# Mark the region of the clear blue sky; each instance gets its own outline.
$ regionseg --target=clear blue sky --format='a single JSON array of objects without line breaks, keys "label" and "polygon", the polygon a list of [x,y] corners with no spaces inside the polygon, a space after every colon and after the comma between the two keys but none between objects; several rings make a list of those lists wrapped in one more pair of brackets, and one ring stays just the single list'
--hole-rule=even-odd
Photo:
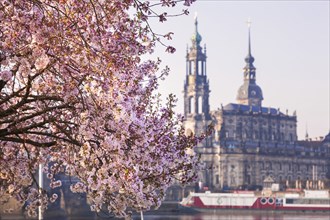
[{"label": "clear blue sky", "polygon": [[231,102],[236,102],[236,93],[243,80],[242,69],[245,63],[244,59],[247,54],[248,31],[246,21],[250,17],[252,22],[251,31],[252,54],[255,59],[254,63],[257,70],[257,84],[262,88],[264,97],[263,106],[278,108],[284,113],[288,108],[290,116],[296,109],[298,124],[298,139],[304,139],[307,124],[309,137],[317,137],[326,135],[329,131],[329,107],[330,103],[329,90],[329,1],[211,1],[199,0],[192,5],[189,16],[176,17],[162,24],[152,22],[155,31],[161,33],[174,32],[174,38],[170,43],[176,47],[177,51],[174,55],[164,54],[164,48],[159,45],[153,56],[159,56],[171,69],[171,74],[165,80],[160,82],[159,92],[165,96],[170,93],[174,93],[179,99],[176,112],[183,113],[183,84],[185,76],[185,61],[186,45],[191,43],[190,39],[194,30],[194,13],[198,12],[199,32],[203,38],[202,45],[207,44],[207,73],[210,83],[210,103],[211,111],[219,108],[221,104],[225,105]]}]

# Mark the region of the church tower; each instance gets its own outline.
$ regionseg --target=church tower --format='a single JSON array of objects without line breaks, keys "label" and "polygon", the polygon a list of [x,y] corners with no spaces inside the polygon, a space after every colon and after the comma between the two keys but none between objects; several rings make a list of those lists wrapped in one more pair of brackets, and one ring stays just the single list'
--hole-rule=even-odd
[{"label": "church tower", "polygon": [[237,96],[237,100],[239,104],[261,107],[263,98],[262,91],[260,87],[256,84],[256,69],[253,64],[254,60],[254,58],[251,53],[251,49],[250,30],[250,23],[249,21],[248,30],[248,54],[245,59],[246,64],[244,68],[243,69],[244,81],[243,85],[239,88]]},{"label": "church tower", "polygon": [[194,133],[192,134],[200,135],[206,131],[207,127],[210,123],[211,119],[209,111],[209,83],[207,79],[206,72],[206,48],[204,45],[204,51],[200,44],[202,40],[202,38],[198,31],[198,26],[197,15],[195,18],[195,31],[191,39],[192,45],[189,49],[189,51],[187,47],[186,62],[186,77],[184,85],[184,106],[185,126],[187,134]]}]

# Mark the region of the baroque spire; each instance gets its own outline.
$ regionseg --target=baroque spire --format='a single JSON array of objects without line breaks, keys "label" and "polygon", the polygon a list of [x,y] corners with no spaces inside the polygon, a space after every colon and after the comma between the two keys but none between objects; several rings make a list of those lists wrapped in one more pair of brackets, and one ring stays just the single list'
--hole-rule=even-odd
[{"label": "baroque spire", "polygon": [[246,64],[243,70],[244,70],[244,79],[247,80],[253,80],[254,82],[256,75],[256,69],[253,64],[254,60],[254,57],[252,56],[251,49],[251,30],[250,32],[251,26],[251,22],[249,18],[247,23],[248,25],[248,54],[245,59]]},{"label": "baroque spire", "polygon": [[238,91],[237,98],[236,98],[239,104],[241,104],[253,106],[257,106],[261,107],[261,105],[263,98],[262,91],[260,87],[256,84],[256,69],[253,64],[254,60],[254,57],[252,56],[251,49],[251,34],[250,27],[251,25],[250,18],[247,23],[248,25],[248,54],[245,58],[246,65],[243,69],[244,78],[244,82],[242,86],[240,87]]}]

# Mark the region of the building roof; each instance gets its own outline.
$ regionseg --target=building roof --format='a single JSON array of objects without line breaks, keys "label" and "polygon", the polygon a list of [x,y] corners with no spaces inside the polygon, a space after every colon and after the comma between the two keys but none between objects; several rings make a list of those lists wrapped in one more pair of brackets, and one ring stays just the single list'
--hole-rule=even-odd
[{"label": "building roof", "polygon": [[223,107],[223,111],[226,112],[246,112],[246,113],[250,112],[255,113],[259,113],[275,115],[280,115],[284,116],[285,114],[279,111],[279,109],[262,107],[256,106],[246,105],[240,104],[230,103]]},{"label": "building roof", "polygon": [[297,141],[297,144],[304,147],[311,148],[316,148],[321,146],[322,144],[322,142],[321,141],[305,140],[299,140],[301,141]]},{"label": "building roof", "polygon": [[322,141],[322,143],[330,143],[330,131],[324,138]]}]

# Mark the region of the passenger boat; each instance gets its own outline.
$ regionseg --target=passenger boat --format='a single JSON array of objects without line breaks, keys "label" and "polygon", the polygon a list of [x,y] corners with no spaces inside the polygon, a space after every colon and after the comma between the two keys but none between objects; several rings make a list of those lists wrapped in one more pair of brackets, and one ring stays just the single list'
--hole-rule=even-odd
[{"label": "passenger boat", "polygon": [[261,192],[245,191],[241,192],[239,191],[228,193],[211,193],[209,190],[204,193],[190,193],[188,197],[184,198],[180,204],[184,207],[188,207],[198,211],[223,210],[246,210],[277,211],[311,211],[330,212],[330,198],[328,190],[305,190],[301,192],[281,192],[271,193],[267,195]]}]

